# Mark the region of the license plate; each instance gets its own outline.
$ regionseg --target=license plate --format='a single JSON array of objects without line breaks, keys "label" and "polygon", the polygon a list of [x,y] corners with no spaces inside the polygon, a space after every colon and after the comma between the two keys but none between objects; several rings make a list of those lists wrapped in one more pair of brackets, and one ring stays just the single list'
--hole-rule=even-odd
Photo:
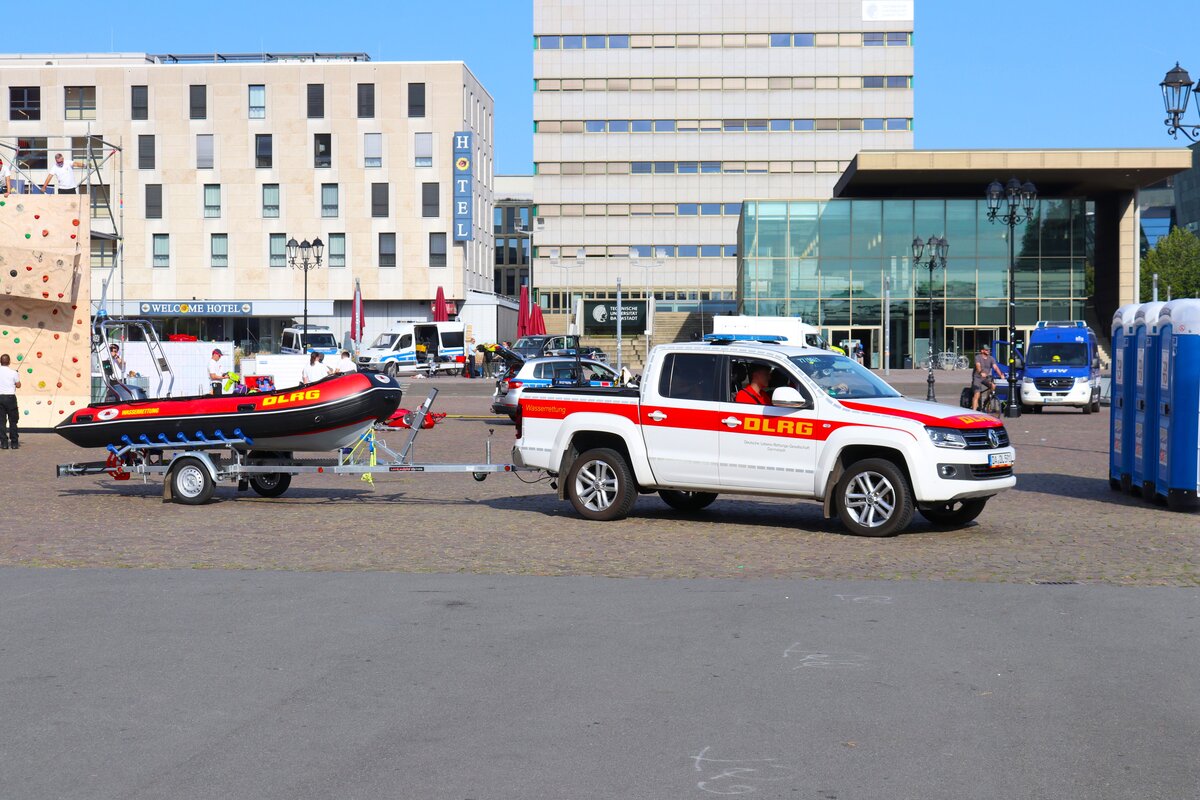
[{"label": "license plate", "polygon": [[1000,468],[1013,466],[1014,462],[1014,452],[1003,452],[989,455],[989,468]]},{"label": "license plate", "polygon": [[1061,402],[1062,398],[1054,396],[1048,396],[1044,398],[1044,402],[1048,403]]}]

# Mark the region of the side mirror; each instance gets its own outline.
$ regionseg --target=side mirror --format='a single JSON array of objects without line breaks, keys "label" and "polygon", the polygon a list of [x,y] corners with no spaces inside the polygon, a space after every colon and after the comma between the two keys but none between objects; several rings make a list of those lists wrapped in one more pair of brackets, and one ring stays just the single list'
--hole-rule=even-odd
[{"label": "side mirror", "polygon": [[773,406],[801,409],[809,408],[810,404],[806,398],[797,390],[789,386],[782,386],[775,389],[772,394],[771,401]]}]

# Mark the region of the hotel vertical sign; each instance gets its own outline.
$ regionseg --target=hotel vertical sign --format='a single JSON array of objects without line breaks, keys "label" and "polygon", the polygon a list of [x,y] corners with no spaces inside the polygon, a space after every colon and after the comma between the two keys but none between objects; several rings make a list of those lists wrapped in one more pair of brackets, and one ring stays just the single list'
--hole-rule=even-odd
[{"label": "hotel vertical sign", "polygon": [[453,240],[457,242],[473,240],[473,134],[469,131],[454,132],[453,153]]}]

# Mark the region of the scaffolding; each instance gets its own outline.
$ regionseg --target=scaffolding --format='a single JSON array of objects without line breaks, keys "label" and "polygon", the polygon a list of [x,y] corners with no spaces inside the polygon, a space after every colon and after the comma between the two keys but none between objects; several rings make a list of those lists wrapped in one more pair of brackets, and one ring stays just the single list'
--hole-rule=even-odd
[{"label": "scaffolding", "polygon": [[[84,136],[0,136],[0,156],[10,168],[9,177],[18,193],[42,193],[49,181],[48,170],[52,152],[71,156],[69,164],[84,170],[79,189],[88,196],[90,221],[89,266],[95,266],[92,243],[99,241],[110,243],[112,256],[107,272],[102,278],[100,297],[92,297],[92,316],[106,313],[110,290],[115,280],[119,300],[124,301],[123,242],[124,191],[123,148],[120,142],[111,142],[91,133],[90,124]],[[112,177],[116,178],[117,208],[113,209],[113,189]],[[44,174],[41,183],[33,178],[36,173]]]}]

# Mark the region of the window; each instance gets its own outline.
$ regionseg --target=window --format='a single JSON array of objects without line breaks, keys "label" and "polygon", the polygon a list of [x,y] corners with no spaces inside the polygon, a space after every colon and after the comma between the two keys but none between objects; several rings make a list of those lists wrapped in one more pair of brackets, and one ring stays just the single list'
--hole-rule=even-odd
[{"label": "window", "polygon": [[41,100],[40,96],[41,92],[40,87],[31,87],[11,86],[10,91],[10,121],[35,121],[41,119],[40,106]]},{"label": "window", "polygon": [[371,206],[373,218],[386,218],[389,214],[389,191],[387,183],[373,183],[371,186]]},{"label": "window", "polygon": [[189,117],[193,120],[203,120],[207,118],[207,91],[205,85],[191,85],[189,88]]},{"label": "window", "polygon": [[170,266],[170,259],[169,234],[152,234],[152,266],[155,268],[165,268]]},{"label": "window", "polygon": [[772,132],[791,131],[791,120],[770,120],[770,129]]},{"label": "window", "polygon": [[589,35],[584,37],[587,49],[604,49],[606,46],[606,37],[602,35]]},{"label": "window", "polygon": [[115,264],[115,242],[109,240],[97,239],[91,239],[90,254],[91,256],[90,261],[92,269],[111,269]]},{"label": "window", "polygon": [[693,203],[684,203],[682,204],[678,204],[677,209],[677,214],[681,216],[696,216],[698,209],[697,204]]},{"label": "window", "polygon": [[700,258],[713,258],[721,256],[721,246],[717,245],[700,245]]},{"label": "window", "polygon": [[96,219],[110,219],[111,211],[109,201],[109,187],[104,184],[92,184],[89,190],[90,197],[89,198],[91,209],[91,218]]},{"label": "window", "polygon": [[279,184],[264,184],[262,188],[262,214],[263,218],[279,218],[280,214],[280,188]]},{"label": "window", "polygon": [[[431,183],[422,183],[422,217],[427,218],[435,218],[440,216],[440,186],[437,182]],[[501,211],[498,207],[496,210]]]},{"label": "window", "polygon": [[361,83],[357,85],[357,115],[359,119],[375,118],[375,85],[372,83]]},{"label": "window", "polygon": [[346,239],[344,233],[333,233],[329,235],[329,240],[327,246],[327,262],[329,268],[344,268],[346,265]]},{"label": "window", "polygon": [[447,267],[446,233],[429,233],[429,265],[431,268],[438,267]]},{"label": "window", "polygon": [[338,184],[322,184],[321,189],[321,216],[324,218],[337,218],[339,209],[338,194]]},{"label": "window", "polygon": [[426,116],[425,83],[408,83],[408,117],[413,118],[421,118]]},{"label": "window", "polygon": [[675,120],[654,120],[654,132],[675,132]]},{"label": "window", "polygon": [[287,267],[286,254],[286,235],[281,233],[273,233],[269,235],[269,267]]},{"label": "window", "polygon": [[652,122],[649,120],[632,120],[632,131],[636,133],[648,132],[652,132]]},{"label": "window", "polygon": [[794,34],[794,47],[814,47],[814,34],[808,33],[802,34]]},{"label": "window", "polygon": [[162,184],[147,184],[145,187],[145,215],[146,219],[162,219]]},{"label": "window", "polygon": [[135,85],[131,87],[131,119],[137,121],[144,121],[148,119],[148,87],[145,85]]},{"label": "window", "polygon": [[788,34],[770,34],[770,47],[790,47],[792,44],[792,35]]},{"label": "window", "polygon": [[718,389],[721,382],[718,376],[723,366],[720,355],[701,353],[672,353],[665,358],[660,376],[659,394],[665,397],[687,400],[714,402],[724,399]]},{"label": "window", "polygon": [[228,234],[220,233],[222,234],[211,234],[210,239],[210,266],[213,268],[224,268],[228,267]]},{"label": "window", "polygon": [[679,245],[677,248],[677,255],[681,258],[694,258],[698,256],[699,248],[695,245]]},{"label": "window", "polygon": [[214,166],[214,138],[212,134],[199,134],[196,138],[196,163],[197,169],[212,169]]},{"label": "window", "polygon": [[381,268],[392,268],[396,267],[396,233],[380,233],[378,240],[378,266]]},{"label": "window", "polygon": [[265,119],[266,115],[266,98],[265,85],[249,85],[249,94],[248,115],[249,119]]},{"label": "window", "polygon": [[701,174],[712,174],[721,172],[721,162],[701,162]]},{"label": "window", "polygon": [[255,134],[255,156],[257,168],[271,168],[273,165],[273,143],[271,134]]},{"label": "window", "polygon": [[701,215],[721,215],[722,207],[720,203],[700,204],[700,211]]},{"label": "window", "polygon": [[698,162],[679,162],[678,171],[681,174],[697,174],[698,170]]},{"label": "window", "polygon": [[203,191],[203,201],[204,205],[203,214],[205,218],[219,218],[221,214],[221,189],[219,184],[205,184]]},{"label": "window", "polygon": [[863,118],[863,130],[868,131],[880,131],[884,130],[884,120],[880,118]]},{"label": "window", "polygon": [[583,37],[575,35],[562,36],[562,45],[563,49],[583,49]]},{"label": "window", "polygon": [[87,161],[93,158],[99,160],[103,158],[104,145],[102,136],[98,134],[93,134],[89,136],[71,137],[71,157],[73,161]]},{"label": "window", "polygon": [[364,136],[364,167],[369,168],[375,168],[382,167],[382,133],[366,133]]},{"label": "window", "polygon": [[325,117],[324,108],[324,84],[307,84],[307,117],[310,119],[321,119]]},{"label": "window", "polygon": [[615,133],[619,132],[622,133],[629,132],[630,128],[630,124],[629,120],[610,120],[608,124],[609,132]]},{"label": "window", "polygon": [[604,120],[590,120],[585,122],[585,132],[592,133],[601,133],[605,132],[606,124]]},{"label": "window", "polygon": [[909,88],[909,76],[888,76],[886,79],[886,84],[887,88]]},{"label": "window", "polygon": [[651,174],[651,162],[632,162],[631,171],[634,174]]},{"label": "window", "polygon": [[886,42],[887,46],[908,46],[909,42],[909,34],[906,32],[888,32],[886,35]]},{"label": "window", "polygon": [[793,123],[793,130],[798,132],[803,131],[810,131],[814,130],[814,121],[811,119],[797,119],[792,121]]},{"label": "window", "polygon": [[886,126],[887,130],[910,130],[910,120],[903,118],[890,118],[886,120]]},{"label": "window", "polygon": [[885,42],[885,34],[878,32],[867,32],[863,34],[863,46],[871,47],[872,46],[884,46]]},{"label": "window", "polygon": [[608,45],[610,49],[628,49],[630,44],[628,35],[612,35],[608,37]]},{"label": "window", "polygon": [[415,162],[415,167],[432,167],[433,163],[433,146],[432,133],[416,133],[414,146]]},{"label": "window", "polygon": [[96,120],[96,90],[94,86],[66,86],[65,91],[65,120]]},{"label": "window", "polygon": [[151,170],[155,168],[155,137],[152,135],[138,135],[138,169],[142,169]]},{"label": "window", "polygon": [[314,134],[313,142],[314,168],[331,168],[332,164],[332,159],[331,134],[326,133],[322,134]]},{"label": "window", "polygon": [[873,89],[884,88],[885,84],[885,80],[883,76],[864,76],[862,79],[862,88],[867,89]]}]

